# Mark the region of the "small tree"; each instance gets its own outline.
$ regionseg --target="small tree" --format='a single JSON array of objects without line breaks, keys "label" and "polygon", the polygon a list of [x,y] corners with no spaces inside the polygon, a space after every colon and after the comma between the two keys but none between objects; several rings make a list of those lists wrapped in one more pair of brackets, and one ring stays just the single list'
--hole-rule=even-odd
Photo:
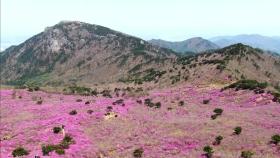
[{"label": "small tree", "polygon": [[211,115],[211,119],[214,120],[218,117],[218,114],[213,114],[215,115]]},{"label": "small tree", "polygon": [[91,114],[95,111],[91,110],[87,110],[88,115],[89,114]]},{"label": "small tree", "polygon": [[216,110],[215,108],[213,112],[217,114],[217,115],[221,115],[223,113],[223,109],[219,108],[216,108]]},{"label": "small tree", "polygon": [[214,152],[212,147],[210,146],[205,146],[203,149],[204,153],[205,151],[205,155],[207,158],[211,158],[212,157]]},{"label": "small tree", "polygon": [[133,156],[136,158],[141,158],[142,156],[144,151],[143,148],[137,148],[139,149],[135,149],[133,153]]},{"label": "small tree", "polygon": [[60,127],[54,127],[53,129],[53,133],[57,134],[58,133],[63,129]]},{"label": "small tree", "polygon": [[77,113],[77,111],[75,110],[73,110],[68,114],[72,115],[76,115]]},{"label": "small tree", "polygon": [[277,135],[274,135],[270,138],[272,139],[272,143],[276,144],[276,146],[279,142],[280,144],[280,135],[276,134]]},{"label": "small tree", "polygon": [[242,130],[242,127],[238,127],[240,126],[234,128],[234,134],[238,135],[241,134]]},{"label": "small tree", "polygon": [[22,156],[27,155],[30,153],[22,147],[19,147],[15,149],[15,151],[14,149],[12,153],[13,157],[18,157]]},{"label": "small tree", "polygon": [[65,154],[65,150],[63,148],[59,148],[54,151],[59,155],[64,155]]},{"label": "small tree", "polygon": [[160,108],[161,107],[161,103],[159,102],[158,101],[155,105],[156,108]]},{"label": "small tree", "polygon": [[179,104],[179,106],[183,106],[184,105],[184,101],[180,101]]},{"label": "small tree", "polygon": [[221,144],[221,142],[223,139],[223,137],[219,135],[219,137],[218,135],[215,139],[215,144],[217,145]]},{"label": "small tree", "polygon": [[207,104],[211,101],[209,99],[205,99],[204,101],[203,99],[203,104]]},{"label": "small tree", "polygon": [[248,150],[249,151],[242,151],[241,156],[243,158],[252,158],[253,154],[254,156],[253,152],[252,152]]},{"label": "small tree", "polygon": [[76,102],[82,102],[82,99],[77,99]]}]

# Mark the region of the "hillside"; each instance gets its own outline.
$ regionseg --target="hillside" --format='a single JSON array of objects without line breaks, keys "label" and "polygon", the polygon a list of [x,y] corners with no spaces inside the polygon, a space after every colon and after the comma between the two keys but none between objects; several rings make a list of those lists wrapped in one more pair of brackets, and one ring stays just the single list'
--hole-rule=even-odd
[{"label": "hillside", "polygon": [[89,83],[87,84],[106,82],[111,82],[116,81],[126,75],[128,71],[138,64],[142,64],[141,69],[145,69],[151,67],[161,67],[166,60],[172,60],[177,56],[170,50],[154,46],[141,39],[118,32],[102,26],[89,24],[80,22],[62,22],[54,26],[46,28],[44,31],[32,37],[20,45],[11,47],[1,53],[1,75],[3,83],[21,84],[28,81],[40,82],[40,84],[56,85],[60,85],[72,83]]},{"label": "hillside", "polygon": [[[56,93],[47,93],[40,91],[29,92],[25,90],[0,90],[1,104],[1,131],[0,135],[1,143],[1,157],[11,157],[15,153],[27,155],[26,158],[35,156],[57,158],[64,157],[103,158],[107,157],[114,158],[122,157],[127,158],[151,157],[156,158],[179,158],[188,157],[192,158],[205,157],[203,147],[210,145],[213,150],[213,157],[238,158],[245,151],[251,151],[256,158],[280,158],[279,146],[272,142],[272,136],[279,134],[280,126],[279,117],[280,113],[279,104],[271,101],[273,97],[269,94],[255,94],[249,91],[241,91],[229,90],[221,92],[219,88],[196,86],[189,84],[161,90],[150,91],[148,95],[138,97],[130,96],[123,90],[111,92],[112,97],[105,97],[100,94],[93,96],[67,95]],[[14,152],[21,146],[23,152]],[[221,139],[217,140],[217,136],[221,136]],[[236,127],[241,130],[237,133]],[[126,93],[124,96],[119,94]]]},{"label": "hillside", "polygon": [[[280,56],[263,51],[259,49],[255,49],[249,46],[241,44],[231,45],[231,46],[205,53],[196,55],[178,58],[176,62],[172,63],[172,66],[166,67],[160,71],[153,70],[153,74],[160,74],[157,79],[156,76],[152,81],[160,86],[165,86],[175,84],[181,84],[186,82],[196,84],[206,83],[207,84],[212,83],[225,84],[233,82],[238,80],[245,79],[258,80],[256,81],[270,83],[274,87],[280,87]],[[149,76],[137,76],[142,73],[139,70],[129,75],[131,76],[128,81],[133,81],[137,82],[142,81],[146,81]],[[164,72],[162,74],[159,72]]]},{"label": "hillside", "polygon": [[192,52],[196,53],[201,52],[208,50],[218,49],[219,47],[215,44],[209,41],[199,37],[195,37],[187,40],[178,42],[174,42],[166,41],[158,39],[153,39],[148,42],[152,43],[154,45],[160,46],[160,47],[172,49],[174,51],[182,53],[188,52]]}]

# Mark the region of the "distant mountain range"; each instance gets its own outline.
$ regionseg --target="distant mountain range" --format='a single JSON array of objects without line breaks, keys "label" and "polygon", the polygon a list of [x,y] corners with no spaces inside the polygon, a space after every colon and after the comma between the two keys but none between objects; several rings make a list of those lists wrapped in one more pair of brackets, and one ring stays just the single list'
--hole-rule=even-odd
[{"label": "distant mountain range", "polygon": [[238,43],[242,43],[248,45],[249,45],[255,48],[259,48],[265,50],[267,50],[275,52],[280,53],[280,37],[277,36],[271,37],[264,36],[260,35],[254,34],[252,35],[246,35],[228,36],[222,36],[216,37],[209,39],[211,41],[221,47],[225,47],[230,45]]},{"label": "distant mountain range", "polygon": [[196,37],[194,38],[188,39],[183,41],[173,42],[163,40],[159,39],[153,39],[147,42],[153,43],[151,44],[155,45],[160,46],[160,47],[172,49],[173,51],[181,53],[191,53],[191,52],[195,53],[202,52],[208,50],[218,49],[219,47],[219,46],[212,42],[207,40],[200,37]]}]

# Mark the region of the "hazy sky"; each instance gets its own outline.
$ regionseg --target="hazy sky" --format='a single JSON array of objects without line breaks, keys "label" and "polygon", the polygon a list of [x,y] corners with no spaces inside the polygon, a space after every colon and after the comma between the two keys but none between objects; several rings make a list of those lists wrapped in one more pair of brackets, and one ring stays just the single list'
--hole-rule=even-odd
[{"label": "hazy sky", "polygon": [[180,41],[191,37],[198,36],[206,38],[223,35],[250,34],[260,34],[270,36],[280,36],[280,0],[1,0],[1,48],[5,48],[12,44],[17,44],[44,30],[45,27],[53,25],[63,20],[70,20],[81,21],[101,25],[145,39],[158,38],[174,41]]}]

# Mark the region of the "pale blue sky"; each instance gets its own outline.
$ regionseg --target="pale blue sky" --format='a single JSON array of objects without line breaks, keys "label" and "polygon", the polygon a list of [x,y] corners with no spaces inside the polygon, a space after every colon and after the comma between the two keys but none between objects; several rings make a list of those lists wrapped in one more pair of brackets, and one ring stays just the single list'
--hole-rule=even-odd
[{"label": "pale blue sky", "polygon": [[1,0],[1,48],[5,48],[12,44],[17,44],[44,30],[45,27],[53,25],[63,20],[70,20],[81,21],[105,26],[119,31],[146,39],[157,38],[174,41],[178,41],[197,36],[208,38],[215,36],[225,35],[248,34],[260,34],[270,36],[280,36],[280,0]]}]

